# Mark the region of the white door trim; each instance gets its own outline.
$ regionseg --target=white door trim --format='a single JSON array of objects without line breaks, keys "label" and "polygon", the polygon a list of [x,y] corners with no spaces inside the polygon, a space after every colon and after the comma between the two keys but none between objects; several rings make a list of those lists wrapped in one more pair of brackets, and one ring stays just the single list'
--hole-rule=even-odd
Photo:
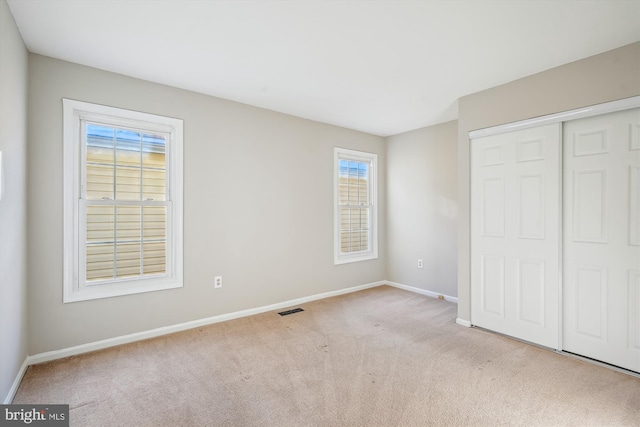
[{"label": "white door trim", "polygon": [[472,131],[469,132],[469,139],[473,139],[498,134],[555,123],[598,115],[640,107],[640,96],[636,96],[619,100],[572,110],[547,115],[510,123]]}]

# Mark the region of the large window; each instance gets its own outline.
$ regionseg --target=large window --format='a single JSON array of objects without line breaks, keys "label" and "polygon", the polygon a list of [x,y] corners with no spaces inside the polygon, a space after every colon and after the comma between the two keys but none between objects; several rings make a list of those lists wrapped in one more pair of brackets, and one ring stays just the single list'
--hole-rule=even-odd
[{"label": "large window", "polygon": [[334,148],[334,224],[335,229],[334,244],[334,264],[340,264],[377,258],[377,188],[376,181],[377,155],[368,153],[338,148]]},{"label": "large window", "polygon": [[182,120],[64,99],[64,269],[64,302],[70,302],[172,288],[182,287]]}]

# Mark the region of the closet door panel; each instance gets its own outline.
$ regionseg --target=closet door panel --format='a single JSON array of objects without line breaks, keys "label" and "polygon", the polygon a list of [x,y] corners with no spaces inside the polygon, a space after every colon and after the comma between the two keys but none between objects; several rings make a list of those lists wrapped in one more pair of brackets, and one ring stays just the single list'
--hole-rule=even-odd
[{"label": "closet door panel", "polygon": [[640,198],[639,170],[640,166],[640,152],[637,141],[640,124],[640,109],[634,109],[564,123],[564,148],[563,273],[563,349],[568,351],[640,372],[640,347],[637,342],[640,329],[638,275],[640,268],[640,251],[638,231],[640,216],[638,205]]},{"label": "closet door panel", "polygon": [[472,167],[471,199],[472,257],[472,324],[548,347],[558,348],[558,322],[560,190],[560,124],[545,126],[475,139],[471,143]]}]

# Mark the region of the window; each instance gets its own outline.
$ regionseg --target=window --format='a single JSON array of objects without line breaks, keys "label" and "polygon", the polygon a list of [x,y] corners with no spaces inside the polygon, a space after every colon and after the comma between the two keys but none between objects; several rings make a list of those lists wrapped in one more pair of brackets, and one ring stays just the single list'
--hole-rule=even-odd
[{"label": "window", "polygon": [[70,302],[182,287],[182,120],[64,99],[64,302]]},{"label": "window", "polygon": [[376,177],[377,161],[378,155],[339,148],[334,148],[334,226],[335,230],[334,243],[334,264],[340,264],[377,258],[377,181]]}]

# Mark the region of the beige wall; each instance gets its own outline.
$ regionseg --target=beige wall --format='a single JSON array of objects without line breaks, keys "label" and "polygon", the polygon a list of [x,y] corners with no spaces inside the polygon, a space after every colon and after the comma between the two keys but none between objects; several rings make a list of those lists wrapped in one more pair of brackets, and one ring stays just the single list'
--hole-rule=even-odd
[{"label": "beige wall", "polygon": [[459,100],[458,145],[458,189],[459,211],[458,234],[458,318],[470,321],[469,218],[469,131],[516,121],[640,95],[640,43],[634,43],[620,48],[549,70],[481,92],[466,96]]},{"label": "beige wall", "polygon": [[27,139],[27,73],[28,57],[26,49],[5,0],[0,0],[0,149],[3,159],[2,181],[4,189],[0,203],[0,403],[4,402],[27,354],[27,328],[28,324],[27,311],[27,254],[26,193],[27,179],[26,175]]},{"label": "beige wall", "polygon": [[[457,252],[456,237],[457,215],[457,120],[420,129],[387,138],[387,280],[453,297],[457,296]],[[423,269],[417,268],[417,259],[423,259]]]},{"label": "beige wall", "polygon": [[[338,266],[333,265],[332,163],[334,146],[378,153],[379,159],[379,204],[385,206],[385,143],[383,138],[123,76],[30,53],[29,159],[29,209],[30,355],[118,336],[382,280],[385,276],[385,210],[380,208],[380,259]],[[62,304],[62,97],[180,118],[184,120],[184,288],[68,304]],[[213,289],[214,275],[224,276],[224,288]]]}]

